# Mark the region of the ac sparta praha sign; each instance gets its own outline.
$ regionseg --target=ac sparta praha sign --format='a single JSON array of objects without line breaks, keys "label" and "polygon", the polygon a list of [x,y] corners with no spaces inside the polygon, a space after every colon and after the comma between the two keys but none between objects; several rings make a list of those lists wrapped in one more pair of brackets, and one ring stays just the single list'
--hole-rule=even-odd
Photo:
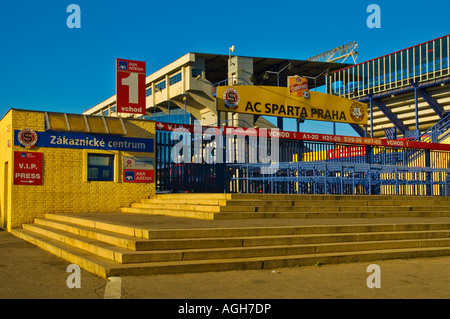
[{"label": "ac sparta praha sign", "polygon": [[353,100],[343,98],[333,95],[318,92],[308,91],[309,94],[300,96],[292,95],[289,88],[285,87],[261,86],[217,86],[218,107],[218,111],[230,111],[238,113],[293,118],[359,124],[362,125],[367,125],[367,105]]}]

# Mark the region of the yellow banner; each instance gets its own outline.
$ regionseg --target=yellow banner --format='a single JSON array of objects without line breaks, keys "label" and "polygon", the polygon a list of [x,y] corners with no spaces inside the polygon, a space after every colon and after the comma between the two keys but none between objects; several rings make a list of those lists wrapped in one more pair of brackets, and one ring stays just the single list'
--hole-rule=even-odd
[{"label": "yellow banner", "polygon": [[217,89],[218,111],[222,111],[242,113],[271,116],[293,118],[301,118],[309,120],[316,120],[367,125],[368,119],[367,104],[329,94],[311,91],[305,91],[302,96],[297,96],[291,95],[288,87],[260,86],[219,86]]}]

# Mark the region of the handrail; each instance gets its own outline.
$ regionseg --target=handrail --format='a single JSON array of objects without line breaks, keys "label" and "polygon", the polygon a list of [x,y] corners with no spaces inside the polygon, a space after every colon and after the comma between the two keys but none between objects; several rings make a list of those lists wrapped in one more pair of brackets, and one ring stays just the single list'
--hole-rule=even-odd
[{"label": "handrail", "polygon": [[238,77],[230,77],[226,79],[218,82],[214,84],[212,84],[213,89],[212,96],[216,96],[216,90],[217,86],[223,86],[224,84],[225,83],[230,80],[240,80],[248,85],[253,85],[246,80],[246,79]]},{"label": "handrail", "polygon": [[[415,141],[430,142],[437,143],[447,137],[450,133],[449,128],[450,130],[450,113],[446,113],[444,117],[439,120],[436,124],[425,131],[415,139],[413,140]],[[441,135],[444,133],[448,133],[443,136]]]}]

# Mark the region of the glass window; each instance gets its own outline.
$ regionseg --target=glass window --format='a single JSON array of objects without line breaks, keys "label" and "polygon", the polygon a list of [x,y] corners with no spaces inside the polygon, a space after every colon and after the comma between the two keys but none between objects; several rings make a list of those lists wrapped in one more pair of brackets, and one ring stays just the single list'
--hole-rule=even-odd
[{"label": "glass window", "polygon": [[146,97],[147,97],[151,95],[152,95],[152,88],[150,87],[151,88],[147,88],[146,91]]},{"label": "glass window", "polygon": [[427,55],[428,62],[427,60],[428,66],[428,72],[430,72],[434,71],[434,51],[433,42],[428,42],[426,46],[427,53],[428,57]]},{"label": "glass window", "polygon": [[196,77],[200,75],[201,77],[203,70],[201,69],[197,69],[193,68],[192,71],[192,77]]},{"label": "glass window", "polygon": [[402,51],[402,55],[401,60],[402,63],[401,70],[403,73],[403,78],[407,77],[404,75],[406,75],[405,73],[407,69],[408,58],[407,55],[407,50],[403,50],[405,51]]},{"label": "glass window", "polygon": [[166,82],[165,80],[161,82],[157,84],[156,83],[156,88],[160,90],[162,90],[166,88]]},{"label": "glass window", "polygon": [[114,155],[102,154],[88,154],[88,181],[114,181]]},{"label": "glass window", "polygon": [[181,72],[178,73],[169,78],[169,82],[171,86],[172,85],[181,81],[182,80],[181,76]]},{"label": "glass window", "polygon": [[[449,37],[446,37],[442,39],[442,57],[445,58],[443,59],[448,58],[449,53],[449,49],[448,44]],[[446,59],[445,61],[447,61]]]},{"label": "glass window", "polygon": [[408,77],[413,77],[414,75],[414,60],[413,62],[414,54],[414,49],[412,48],[410,49],[408,49]]}]

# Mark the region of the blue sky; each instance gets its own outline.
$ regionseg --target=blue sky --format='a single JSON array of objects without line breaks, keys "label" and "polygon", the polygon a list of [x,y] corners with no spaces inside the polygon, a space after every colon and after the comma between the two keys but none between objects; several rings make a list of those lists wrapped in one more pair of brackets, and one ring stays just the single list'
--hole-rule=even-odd
[{"label": "blue sky", "polygon": [[[0,60],[2,64],[0,83],[0,118],[11,108],[80,113],[115,94],[115,59],[120,58],[146,61],[148,75],[189,52],[228,54],[228,47],[235,45],[235,55],[298,59],[304,59],[355,40],[359,45],[358,63],[445,35],[450,33],[448,18],[450,4],[448,0],[409,1],[401,0],[302,1],[298,0],[272,1],[229,0],[224,2],[217,1],[89,0],[6,0],[0,2]],[[68,15],[66,8],[73,3],[81,7],[81,29],[68,29],[66,22]],[[381,11],[381,29],[371,29],[366,26],[368,4],[380,5]],[[331,123],[310,121],[301,129],[313,132],[331,133]],[[339,124],[337,134],[350,134],[345,125]]]}]

